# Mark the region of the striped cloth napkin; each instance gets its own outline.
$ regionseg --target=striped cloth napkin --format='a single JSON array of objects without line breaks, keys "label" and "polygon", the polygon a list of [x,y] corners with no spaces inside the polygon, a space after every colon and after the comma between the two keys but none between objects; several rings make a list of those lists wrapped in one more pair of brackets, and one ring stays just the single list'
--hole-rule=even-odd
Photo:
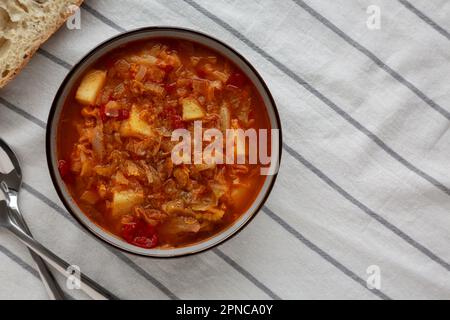
[{"label": "striped cloth napkin", "polygon": [[[63,28],[44,45],[17,79],[0,91],[0,135],[16,150],[23,167],[25,184],[20,196],[20,205],[35,237],[45,245],[123,299],[450,299],[450,92],[448,88],[450,77],[450,2],[443,0],[377,0],[295,1],[179,0],[165,1],[119,0],[101,1],[87,0],[81,10],[81,29]],[[71,66],[100,42],[123,31],[151,25],[183,26],[211,34],[234,47],[254,64],[268,84],[277,102],[284,130],[283,158],[277,183],[265,207],[241,234],[219,247],[199,255],[169,260],[156,260],[124,254],[89,236],[68,214],[58,199],[47,170],[44,139],[47,115],[55,93]],[[0,298],[47,299],[34,265],[25,247],[3,230],[0,234]],[[69,293],[75,299],[88,298],[82,293],[73,289]]]}]

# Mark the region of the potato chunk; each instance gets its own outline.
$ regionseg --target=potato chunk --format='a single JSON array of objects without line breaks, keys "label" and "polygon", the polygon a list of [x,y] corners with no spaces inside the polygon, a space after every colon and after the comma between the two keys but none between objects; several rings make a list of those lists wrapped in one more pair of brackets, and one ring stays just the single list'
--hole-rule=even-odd
[{"label": "potato chunk", "polygon": [[121,135],[127,137],[153,137],[154,133],[152,127],[146,122],[140,118],[140,113],[137,107],[133,105],[131,110],[129,119],[123,122],[121,126],[120,131]]},{"label": "potato chunk", "polygon": [[122,215],[130,213],[134,206],[141,204],[144,200],[144,196],[143,192],[136,191],[132,190],[128,190],[124,191],[119,191],[115,192],[113,196],[112,207],[112,215],[115,219]]},{"label": "potato chunk", "polygon": [[76,100],[80,103],[84,105],[91,105],[95,104],[98,95],[100,91],[103,87],[105,83],[106,79],[106,71],[97,70],[93,70],[84,76],[81,83],[78,88],[76,94]]},{"label": "potato chunk", "polygon": [[184,98],[182,102],[183,113],[182,117],[184,121],[191,121],[201,119],[205,117],[205,113],[203,109],[197,101],[196,99],[192,98]]}]

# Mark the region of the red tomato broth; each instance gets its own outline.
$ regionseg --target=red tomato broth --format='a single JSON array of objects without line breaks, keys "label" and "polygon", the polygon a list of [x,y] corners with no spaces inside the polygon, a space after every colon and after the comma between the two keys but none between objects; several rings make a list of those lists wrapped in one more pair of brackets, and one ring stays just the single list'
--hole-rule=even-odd
[{"label": "red tomato broth", "polygon": [[[174,166],[169,174],[158,166],[169,166],[161,144],[157,153],[149,156],[149,149],[156,138],[136,135],[122,136],[133,109],[138,107],[139,119],[154,128],[165,128],[169,131],[178,128],[192,129],[192,121],[185,121],[182,105],[186,99],[194,98],[204,111],[203,128],[221,128],[217,119],[219,104],[228,109],[232,119],[242,128],[270,129],[270,123],[265,106],[255,87],[239,68],[219,53],[197,43],[173,39],[158,39],[131,43],[107,54],[96,62],[85,75],[94,70],[107,70],[105,83],[92,104],[81,103],[75,98],[83,76],[79,79],[64,104],[58,126],[57,137],[58,159],[65,161],[63,179],[77,205],[94,222],[107,231],[137,246],[168,248],[185,246],[210,238],[233,224],[254,202],[264,183],[265,176],[260,175],[260,165],[217,165],[212,169],[200,171],[193,165]],[[204,192],[207,200],[213,193],[210,187],[217,179],[224,183],[226,192],[216,199],[217,205],[209,209],[224,216],[215,221],[209,221],[215,215],[211,212],[195,211],[189,206],[195,193],[194,204],[201,200]],[[119,216],[113,215],[115,195],[132,189],[137,194],[142,193],[144,200]],[[98,132],[101,126],[103,151],[100,156],[94,151],[92,131]],[[97,171],[112,165],[111,155],[120,153],[119,161],[109,175]],[[138,168],[139,176],[124,174],[125,163],[134,163]],[[148,175],[149,168],[154,175],[156,170],[159,176],[159,184],[149,182]],[[233,190],[243,185],[240,196],[236,202],[231,197]],[[176,177],[188,176],[188,184],[174,176],[175,169],[179,173]],[[204,85],[208,96],[212,90],[212,96],[207,99],[200,93]],[[87,170],[80,169],[81,157],[88,158],[84,163]],[[137,82],[135,77],[142,77],[144,65],[149,64],[144,76]],[[162,137],[163,143],[173,147],[167,140],[171,137]],[[180,200],[184,207],[172,207],[172,201],[179,205]],[[213,84],[221,88],[210,90]],[[172,185],[168,193],[164,186]],[[107,106],[113,113],[106,114]],[[233,185],[237,178],[239,182],[238,186]],[[153,53],[157,59],[149,58]],[[179,229],[190,231],[174,232]],[[270,154],[270,135],[268,148]],[[139,150],[139,144],[145,145]]]}]

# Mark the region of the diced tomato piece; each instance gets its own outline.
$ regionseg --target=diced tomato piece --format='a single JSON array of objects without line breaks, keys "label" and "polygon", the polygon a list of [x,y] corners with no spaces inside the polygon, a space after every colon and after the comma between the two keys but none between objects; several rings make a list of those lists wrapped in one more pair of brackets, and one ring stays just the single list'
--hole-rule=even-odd
[{"label": "diced tomato piece", "polygon": [[168,120],[169,120],[173,129],[176,129],[185,128],[185,124],[180,114],[179,115],[175,108],[171,107],[173,108],[167,108],[164,112],[163,117]]},{"label": "diced tomato piece", "polygon": [[169,73],[174,70],[174,66],[169,64],[166,64],[163,69],[165,72]]},{"label": "diced tomato piece", "polygon": [[171,123],[173,128],[176,129],[185,128],[185,124],[180,115],[173,115],[171,119]]},{"label": "diced tomato piece", "polygon": [[122,236],[126,241],[130,243],[133,241],[136,228],[136,223],[127,223],[129,224],[124,224],[122,227]]},{"label": "diced tomato piece", "polygon": [[122,237],[128,242],[137,246],[145,248],[151,248],[155,247],[158,243],[158,237],[154,228],[154,227],[148,224],[142,220],[137,220],[134,222],[122,225]]},{"label": "diced tomato piece", "polygon": [[172,93],[176,90],[176,86],[177,86],[176,82],[172,82],[174,83],[167,84],[165,85],[165,89],[167,93],[171,94]]},{"label": "diced tomato piece", "polygon": [[116,119],[121,120],[125,120],[129,118],[130,116],[129,110],[125,109],[120,109],[119,112],[118,118]]},{"label": "diced tomato piece", "polygon": [[230,85],[240,88],[241,87],[245,84],[246,79],[245,78],[241,73],[235,72],[237,73],[232,74],[227,81],[227,84]]},{"label": "diced tomato piece", "polygon": [[151,237],[147,237],[143,236],[134,238],[133,242],[131,243],[133,244],[140,247],[147,248],[151,248],[155,247],[158,243],[158,236],[155,234],[154,233]]},{"label": "diced tomato piece", "polygon": [[58,163],[58,169],[60,174],[63,179],[67,178],[70,172],[70,167],[69,163],[65,160],[59,160]]},{"label": "diced tomato piece", "polygon": [[100,108],[100,117],[102,121],[102,122],[106,122],[108,119],[108,117],[106,113],[106,109],[105,105],[101,105]]}]

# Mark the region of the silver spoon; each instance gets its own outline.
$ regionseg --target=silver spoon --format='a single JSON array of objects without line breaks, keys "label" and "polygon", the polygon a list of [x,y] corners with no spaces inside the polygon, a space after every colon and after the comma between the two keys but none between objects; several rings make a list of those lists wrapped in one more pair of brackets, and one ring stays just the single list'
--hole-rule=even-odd
[{"label": "silver spoon", "polygon": [[[42,260],[43,259],[51,266],[62,274],[67,277],[68,273],[67,271],[70,265],[33,239],[18,208],[18,193],[20,189],[22,178],[19,162],[14,153],[4,141],[0,138],[0,147],[6,154],[10,161],[12,167],[9,173],[0,173],[0,181],[2,188],[6,195],[8,202],[4,200],[0,201],[0,227],[4,227],[10,231],[32,251],[32,255],[37,264],[45,286],[51,298],[58,299],[64,299],[64,294],[45,264]],[[81,289],[91,297],[95,299],[114,300],[119,299],[82,273],[80,278],[81,284]]]}]

